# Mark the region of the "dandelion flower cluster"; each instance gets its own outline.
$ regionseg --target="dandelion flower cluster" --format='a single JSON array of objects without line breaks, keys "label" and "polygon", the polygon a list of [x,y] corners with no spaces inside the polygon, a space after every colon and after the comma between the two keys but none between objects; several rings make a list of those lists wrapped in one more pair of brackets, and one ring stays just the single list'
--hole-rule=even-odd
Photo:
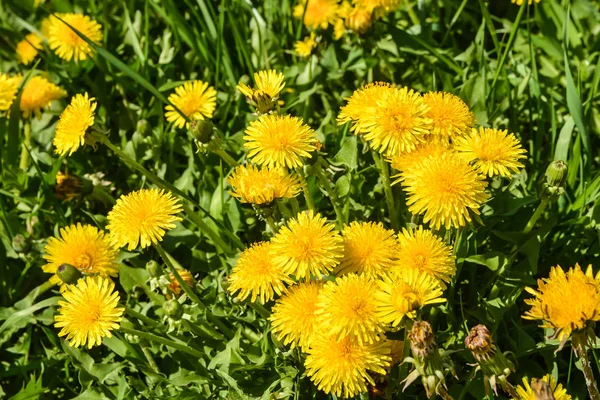
[{"label": "dandelion flower cluster", "polygon": [[270,203],[277,199],[292,198],[296,196],[302,189],[302,185],[298,177],[281,169],[275,168],[264,168],[260,169],[252,165],[242,165],[235,168],[227,180],[232,188],[231,195],[244,203],[248,203],[260,205]]},{"label": "dandelion flower cluster", "polygon": [[539,379],[532,378],[531,385],[527,378],[522,378],[523,386],[519,385],[516,388],[516,393],[520,396],[513,400],[536,400],[541,398],[550,399],[550,397],[538,397],[540,393],[541,382],[547,384],[550,390],[554,400],[571,400],[572,398],[567,392],[567,390],[550,375],[548,374]]},{"label": "dandelion flower cluster", "polygon": [[42,109],[47,107],[54,101],[66,96],[66,92],[56,85],[50,82],[44,77],[38,75],[29,79],[26,84],[21,95],[20,106],[23,117],[27,118],[34,114],[39,118],[41,114]]},{"label": "dandelion flower cluster", "polygon": [[15,97],[20,83],[22,78],[21,75],[11,76],[6,74],[0,73],[0,112],[4,112],[9,110]]},{"label": "dandelion flower cluster", "polygon": [[56,134],[53,143],[56,148],[55,152],[61,155],[72,155],[79,147],[84,145],[87,130],[94,124],[94,113],[97,105],[94,98],[89,98],[87,92],[84,95],[78,94],[72,98],[71,102],[60,116],[56,129]]},{"label": "dandelion flower cluster", "polygon": [[47,29],[47,37],[50,48],[61,58],[67,61],[73,60],[78,61],[83,61],[90,57],[93,53],[93,47],[75,32],[76,30],[93,42],[98,44],[102,39],[102,26],[88,16],[80,14],[70,13],[65,14],[57,14],[58,18],[54,17],[50,17],[50,23]]},{"label": "dandelion flower cluster", "polygon": [[18,62],[27,65],[31,63],[34,60],[38,53],[38,50],[42,50],[41,42],[42,44],[42,38],[38,35],[34,33],[30,33],[21,41],[17,44],[16,49],[17,56]]},{"label": "dandelion flower cluster", "polygon": [[[177,128],[183,128],[185,125],[188,130],[190,125],[186,118],[192,121],[204,120],[212,117],[216,107],[216,90],[207,83],[200,80],[193,80],[195,81],[186,82],[182,85],[175,88],[175,92],[168,96],[169,102],[173,104],[165,107],[166,112],[165,117],[168,122],[173,122]],[[179,113],[184,113],[185,117]]]}]

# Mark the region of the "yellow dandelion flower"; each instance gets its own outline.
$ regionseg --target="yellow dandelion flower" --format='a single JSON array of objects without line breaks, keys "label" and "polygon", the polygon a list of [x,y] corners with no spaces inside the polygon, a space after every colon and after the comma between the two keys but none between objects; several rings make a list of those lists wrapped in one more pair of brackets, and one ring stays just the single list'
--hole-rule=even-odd
[{"label": "yellow dandelion flower", "polygon": [[330,334],[340,339],[347,336],[356,337],[359,343],[373,343],[378,341],[378,335],[383,333],[383,327],[377,316],[377,303],[373,295],[377,290],[377,283],[367,277],[354,274],[349,274],[338,278],[333,282],[327,282],[320,293],[316,313],[320,324],[327,329]]},{"label": "yellow dandelion flower", "polygon": [[24,118],[27,118],[34,114],[39,118],[43,109],[49,106],[51,102],[66,96],[66,92],[56,85],[50,82],[44,77],[38,75],[29,79],[26,84],[21,95],[20,106],[21,111]]},{"label": "yellow dandelion flower", "polygon": [[321,286],[318,282],[309,281],[290,287],[288,291],[277,301],[272,309],[272,313],[269,319],[272,326],[272,333],[286,345],[289,345],[292,349],[298,346],[303,350],[307,351],[313,337],[317,323],[317,317],[315,313]]},{"label": "yellow dandelion flower", "polygon": [[20,74],[15,76],[11,76],[6,74],[0,73],[0,112],[7,111],[9,110],[15,97],[18,90],[19,84],[22,78]]},{"label": "yellow dandelion flower", "polygon": [[271,240],[276,257],[275,262],[283,267],[285,274],[293,274],[296,278],[309,280],[312,274],[318,277],[322,274],[327,274],[337,266],[343,256],[343,243],[333,224],[327,223],[326,219],[319,214],[314,214],[312,210],[307,212],[300,212],[296,218],[290,219]]},{"label": "yellow dandelion flower", "polygon": [[[411,168],[419,168],[419,164],[431,157],[439,157],[450,150],[449,144],[442,141],[427,141],[416,146],[414,150],[410,152],[403,152],[397,153],[387,159],[393,168],[400,171],[406,171]],[[402,173],[399,173],[392,176],[394,178],[393,185],[402,181]]]},{"label": "yellow dandelion flower", "polygon": [[277,199],[296,197],[302,189],[302,184],[298,176],[288,173],[281,169],[273,169],[267,168],[259,169],[252,165],[249,164],[236,167],[227,180],[232,188],[231,195],[244,203],[259,204],[268,204]]},{"label": "yellow dandelion flower", "polygon": [[[173,273],[170,273],[168,278],[170,282],[168,286],[170,291],[172,292],[175,297],[179,297],[182,293],[183,289],[177,280],[177,279]],[[195,280],[190,272],[184,269],[178,269],[177,271],[182,280],[189,286],[193,287],[195,283]],[[166,297],[169,299],[171,298],[171,295],[167,293]]]},{"label": "yellow dandelion flower", "polygon": [[94,98],[89,98],[86,92],[84,95],[78,94],[73,97],[70,103],[60,116],[56,129],[56,133],[53,141],[56,153],[62,155],[71,155],[81,146],[85,145],[85,138],[87,130],[93,125],[95,120],[94,113],[97,105]]},{"label": "yellow dandelion flower", "polygon": [[584,273],[577,263],[574,268],[570,268],[566,274],[560,266],[552,267],[548,278],[538,279],[538,289],[526,288],[527,292],[536,297],[524,301],[533,308],[526,312],[523,318],[533,320],[543,320],[542,328],[555,328],[557,338],[562,341],[566,341],[570,336],[572,332],[586,329],[591,321],[600,321],[600,272],[594,276],[591,264]]},{"label": "yellow dandelion flower", "polygon": [[[532,378],[531,385],[527,378],[522,378],[523,386],[519,385],[516,387],[516,391],[519,396],[518,398],[513,398],[513,400],[535,400],[543,398],[538,396],[541,388],[541,381],[547,384],[552,392],[552,399],[557,400],[571,400],[572,398],[567,392],[567,390],[550,375],[548,374],[541,379]],[[550,397],[542,397],[545,399],[550,399]]]},{"label": "yellow dandelion flower", "polygon": [[333,35],[335,40],[337,40],[341,39],[344,35],[346,31],[346,29],[345,24],[343,19],[339,18],[334,22],[334,26]]},{"label": "yellow dandelion flower", "polygon": [[237,299],[244,300],[249,296],[251,296],[250,302],[255,302],[258,297],[263,304],[269,301],[277,295],[281,295],[285,290],[285,284],[291,285],[293,282],[283,271],[282,266],[278,264],[274,261],[275,257],[272,244],[268,242],[259,242],[244,250],[240,256],[229,278],[230,285],[228,291],[233,294],[238,291]]},{"label": "yellow dandelion flower", "polygon": [[133,250],[139,245],[144,248],[161,241],[166,231],[175,228],[175,222],[182,220],[176,214],[183,210],[178,200],[172,194],[158,189],[143,189],[121,196],[107,216],[108,222],[107,229],[114,245],[120,248],[126,245],[128,250]]},{"label": "yellow dandelion flower", "polygon": [[427,305],[441,303],[447,301],[442,297],[443,293],[438,280],[426,273],[422,272],[415,268],[405,268],[401,273],[391,277],[386,277],[382,280],[376,281],[380,289],[373,294],[377,309],[377,315],[380,321],[385,324],[390,324],[394,327],[398,326],[404,317],[415,318],[417,310]]},{"label": "yellow dandelion flower", "polygon": [[52,24],[52,21],[50,17],[48,17],[43,19],[42,20],[40,24],[40,31],[42,35],[45,38],[49,38],[50,28]]},{"label": "yellow dandelion flower", "polygon": [[401,274],[401,271],[406,268],[414,268],[430,275],[440,281],[441,288],[445,288],[445,283],[450,283],[456,272],[455,262],[452,247],[448,245],[440,238],[431,231],[420,226],[416,229],[410,230],[405,229],[398,235],[399,249],[397,255],[398,259],[394,267],[393,272]]},{"label": "yellow dandelion flower", "polygon": [[356,90],[350,97],[346,98],[347,104],[341,109],[337,121],[339,126],[348,122],[352,122],[351,130],[356,134],[362,134],[365,130],[362,124],[365,116],[375,114],[379,101],[387,94],[393,91],[393,85],[383,82],[375,82],[366,85]]},{"label": "yellow dandelion flower", "polygon": [[293,16],[303,20],[305,26],[311,29],[319,29],[317,28],[326,29],[330,23],[331,24],[335,23],[339,11],[339,7],[336,0],[302,0],[294,7]]},{"label": "yellow dandelion flower", "polygon": [[306,373],[315,384],[319,390],[345,398],[350,398],[367,391],[367,383],[375,387],[375,382],[369,372],[385,375],[391,361],[389,343],[385,341],[369,344],[362,344],[350,337],[345,337],[338,341],[336,336],[319,336],[312,341],[305,361]]},{"label": "yellow dandelion flower", "polygon": [[430,133],[437,139],[447,140],[467,135],[471,130],[475,121],[472,113],[467,105],[459,97],[449,93],[443,92],[431,92],[423,95],[423,100],[429,109],[426,115],[432,122]]},{"label": "yellow dandelion flower", "polygon": [[74,59],[76,61],[82,61],[93,55],[93,48],[70,27],[72,27],[93,42],[98,43],[103,39],[102,26],[88,16],[74,13],[56,14],[62,21],[55,17],[50,17],[50,22],[47,37],[50,48],[61,58],[67,61]]},{"label": "yellow dandelion flower", "polygon": [[458,139],[455,143],[455,149],[467,160],[474,163],[475,167],[482,172],[481,173],[490,177],[497,176],[511,178],[513,173],[518,173],[520,168],[523,168],[523,164],[519,160],[526,158],[525,154],[526,152],[522,147],[520,141],[512,134],[508,134],[507,130],[500,130],[480,127],[479,130],[473,129],[470,136]]},{"label": "yellow dandelion flower", "polygon": [[275,70],[263,70],[265,71],[260,71],[254,74],[254,79],[256,87],[255,89],[249,87],[240,82],[236,88],[246,97],[252,98],[256,92],[258,92],[266,94],[272,98],[277,98],[285,86],[284,77],[283,73],[278,72]]},{"label": "yellow dandelion flower", "polygon": [[16,47],[16,50],[18,62],[27,65],[33,61],[38,54],[38,50],[42,49],[41,42],[42,44],[42,39],[36,33],[31,33],[26,35],[25,39],[19,42]]},{"label": "yellow dandelion flower", "polygon": [[353,0],[353,2],[357,8],[362,8],[371,12],[376,12],[376,14],[381,14],[389,12],[397,9],[401,1],[402,0]]},{"label": "yellow dandelion flower", "polygon": [[271,115],[261,115],[257,120],[251,122],[245,132],[244,141],[244,147],[249,149],[249,157],[255,162],[263,166],[270,167],[296,168],[303,165],[301,157],[312,157],[310,153],[316,149],[317,137],[314,131],[303,123],[301,119],[287,115]]},{"label": "yellow dandelion flower", "polygon": [[358,34],[363,34],[370,28],[372,24],[372,20],[373,12],[365,8],[361,7],[355,7],[346,14],[346,21],[345,23],[347,27]]},{"label": "yellow dandelion flower", "polygon": [[365,137],[374,149],[391,157],[396,152],[410,152],[423,140],[423,136],[429,133],[431,121],[427,116],[428,108],[420,94],[406,87],[402,88],[394,88],[386,91],[373,110],[367,110],[367,114],[360,118],[361,128],[365,130]]},{"label": "yellow dandelion flower", "polygon": [[55,273],[62,264],[70,264],[86,275],[98,275],[104,277],[117,276],[119,269],[118,258],[119,252],[111,244],[109,237],[92,225],[83,225],[79,224],[73,225],[60,229],[60,236],[50,238],[44,248],[44,258],[47,264],[42,267],[44,272],[53,274],[49,281],[53,284],[61,284],[61,289],[67,287]]},{"label": "yellow dandelion flower", "polygon": [[[515,3],[516,5],[521,6],[524,2],[524,0],[511,0],[511,3]],[[542,0],[530,0],[528,2],[529,6],[530,5],[534,4],[534,1],[535,1],[535,4],[539,3]]]},{"label": "yellow dandelion flower", "polygon": [[429,224],[436,229],[443,225],[447,228],[463,226],[471,220],[470,211],[478,215],[480,206],[488,199],[488,195],[485,191],[487,184],[483,176],[476,172],[466,161],[456,154],[447,152],[436,158],[430,157],[419,164],[419,168],[411,168],[403,173],[403,185],[408,195],[407,204],[411,213],[416,214],[424,214],[424,222]]},{"label": "yellow dandelion flower", "polygon": [[370,279],[375,279],[388,273],[392,266],[397,254],[398,248],[394,235],[394,231],[385,229],[381,223],[365,222],[353,222],[343,228],[342,232],[344,247],[344,257],[341,261],[340,265],[336,268],[336,274],[342,274],[355,273],[366,276]]},{"label": "yellow dandelion flower", "polygon": [[78,281],[77,285],[68,285],[67,291],[63,293],[64,301],[58,301],[59,308],[58,314],[55,318],[55,327],[62,328],[58,335],[65,336],[70,346],[75,347],[86,346],[91,348],[102,343],[102,337],[112,337],[111,330],[118,329],[124,309],[117,306],[120,298],[114,284],[110,279],[99,277],[87,277]]},{"label": "yellow dandelion flower", "polygon": [[[175,88],[175,92],[168,96],[168,100],[189,119],[193,121],[204,120],[207,118],[212,118],[214,110],[216,109],[216,97],[217,93],[215,89],[207,83],[196,79],[195,81],[187,82]],[[183,128],[185,125],[188,130],[191,126],[182,115],[171,105],[165,106],[165,117],[168,122],[173,122],[176,128]]]},{"label": "yellow dandelion flower", "polygon": [[311,35],[306,37],[302,40],[296,42],[294,46],[294,50],[300,57],[304,58],[308,58],[317,45],[316,37],[313,31]]}]

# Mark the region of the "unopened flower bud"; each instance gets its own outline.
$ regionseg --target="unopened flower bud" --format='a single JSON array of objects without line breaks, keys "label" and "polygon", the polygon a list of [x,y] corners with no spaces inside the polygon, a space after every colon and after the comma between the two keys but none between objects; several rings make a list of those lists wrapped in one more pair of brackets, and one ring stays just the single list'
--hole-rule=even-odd
[{"label": "unopened flower bud", "polygon": [[425,321],[416,321],[408,335],[410,342],[410,347],[414,357],[422,359],[431,353],[436,348],[435,338],[430,324]]},{"label": "unopened flower bud", "polygon": [[181,305],[177,300],[173,299],[171,300],[167,300],[163,305],[163,311],[164,309],[166,315],[175,320],[180,320],[183,315],[184,311],[182,306]]},{"label": "unopened flower bud", "polygon": [[70,284],[74,284],[82,277],[82,273],[75,267],[69,264],[65,263],[59,266],[56,272],[57,276],[65,283]]},{"label": "unopened flower bud", "polygon": [[144,119],[139,119],[136,126],[136,131],[143,135],[146,135],[150,133],[151,131],[150,125],[149,125],[148,121]]},{"label": "unopened flower bud", "polygon": [[12,242],[12,246],[14,250],[18,253],[21,253],[28,252],[31,247],[31,244],[29,240],[23,235],[19,233],[14,236]]},{"label": "unopened flower bud", "polygon": [[146,266],[146,270],[151,278],[157,278],[163,275],[163,270],[161,266],[155,261],[151,260],[147,262]]},{"label": "unopened flower bud", "polygon": [[558,160],[552,162],[548,167],[546,171],[546,181],[549,187],[564,187],[566,181],[568,169],[567,165],[564,161]]},{"label": "unopened flower bud", "polygon": [[496,348],[493,342],[490,332],[486,326],[480,324],[472,328],[469,334],[465,340],[465,346],[470,350],[477,361],[480,362],[488,360],[494,355]]},{"label": "unopened flower bud", "polygon": [[212,138],[214,129],[214,125],[210,121],[206,120],[197,120],[199,121],[194,121],[190,123],[190,130],[193,136],[197,141],[201,143],[206,144],[210,142]]}]

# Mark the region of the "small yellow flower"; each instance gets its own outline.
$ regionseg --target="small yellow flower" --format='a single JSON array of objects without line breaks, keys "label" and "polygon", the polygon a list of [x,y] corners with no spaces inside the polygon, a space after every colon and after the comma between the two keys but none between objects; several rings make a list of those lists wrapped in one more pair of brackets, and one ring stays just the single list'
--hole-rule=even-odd
[{"label": "small yellow flower", "polygon": [[298,279],[304,279],[309,280],[313,274],[318,278],[322,274],[326,274],[332,271],[339,263],[343,255],[343,243],[333,224],[327,223],[326,219],[319,214],[314,214],[312,210],[307,212],[300,212],[296,218],[292,218],[271,240],[276,257],[275,262],[283,267],[285,273],[294,275]]},{"label": "small yellow flower", "polygon": [[18,90],[19,84],[22,79],[22,75],[11,76],[6,74],[0,73],[0,112],[7,111],[9,110],[15,97]]},{"label": "small yellow flower", "polygon": [[281,295],[285,290],[285,284],[291,285],[294,282],[284,273],[281,265],[274,262],[275,256],[272,243],[267,242],[258,242],[242,252],[229,278],[230,285],[228,291],[233,294],[238,291],[237,299],[244,300],[249,296],[251,296],[250,302],[254,302],[259,298],[262,304],[272,300],[277,295]]},{"label": "small yellow flower", "polygon": [[304,351],[307,351],[314,334],[317,323],[317,317],[315,313],[321,286],[318,282],[310,281],[290,287],[288,291],[276,302],[272,309],[272,313],[269,319],[271,322],[273,334],[286,345],[289,345],[292,349],[298,346]]},{"label": "small yellow flower", "polygon": [[85,60],[93,54],[93,48],[70,27],[72,27],[93,42],[98,43],[102,40],[103,35],[101,25],[86,15],[71,13],[57,15],[62,21],[54,16],[50,17],[50,23],[47,36],[50,48],[61,58],[67,61],[73,60],[80,61]]},{"label": "small yellow flower", "polygon": [[362,125],[366,116],[375,114],[377,106],[383,97],[389,94],[394,90],[391,84],[384,82],[375,82],[366,85],[356,90],[350,97],[346,98],[347,104],[341,109],[337,121],[339,126],[348,122],[352,122],[351,130],[357,135],[363,133],[365,129]]},{"label": "small yellow flower", "polygon": [[316,150],[317,136],[311,128],[303,123],[301,119],[287,115],[269,115],[262,115],[256,120],[251,122],[245,133],[243,146],[249,150],[248,156],[255,162],[263,166],[272,167],[297,168],[303,166],[302,157],[312,157],[310,152]]},{"label": "small yellow flower", "polygon": [[306,37],[302,40],[296,42],[294,46],[295,51],[300,57],[304,58],[308,58],[317,45],[316,37],[313,31],[311,35]]},{"label": "small yellow flower", "polygon": [[31,33],[26,35],[25,39],[19,42],[16,47],[18,62],[27,65],[33,61],[38,54],[38,50],[42,49],[41,42],[42,44],[42,39],[36,33]]},{"label": "small yellow flower", "polygon": [[344,35],[346,31],[344,20],[340,18],[341,19],[337,19],[334,23],[334,39],[337,40],[341,39]]},{"label": "small yellow flower", "polygon": [[526,158],[525,154],[526,152],[522,147],[520,141],[512,134],[508,134],[507,130],[500,130],[480,127],[479,130],[473,129],[470,136],[458,139],[455,143],[455,149],[468,161],[473,162],[476,167],[481,173],[490,177],[497,176],[511,178],[513,173],[518,173],[520,168],[523,168],[523,164],[519,160]]},{"label": "small yellow flower", "polygon": [[59,308],[58,314],[55,318],[55,327],[62,328],[58,335],[65,336],[70,346],[76,347],[85,346],[91,348],[102,343],[102,337],[112,337],[111,330],[118,329],[124,309],[117,306],[120,299],[118,292],[115,290],[114,283],[109,279],[101,277],[87,277],[78,281],[77,285],[68,285],[67,291],[63,293],[65,301],[58,301]]},{"label": "small yellow flower", "polygon": [[276,70],[263,70],[265,71],[260,71],[254,74],[254,79],[256,87],[254,89],[247,86],[240,82],[236,88],[246,97],[251,98],[258,92],[263,93],[273,98],[277,98],[285,86],[284,75]]},{"label": "small yellow flower", "polygon": [[166,231],[175,228],[175,222],[182,220],[174,215],[182,211],[182,207],[178,200],[172,194],[158,189],[152,189],[143,189],[121,196],[107,216],[108,223],[107,227],[113,244],[119,248],[127,245],[127,250],[133,250],[139,245],[144,248],[161,241]]},{"label": "small yellow flower", "polygon": [[51,83],[44,77],[38,75],[29,79],[21,95],[20,106],[21,111],[24,118],[29,118],[33,113],[40,119],[42,109],[48,107],[52,101],[57,100],[67,95],[67,93],[55,84]]},{"label": "small yellow flower", "polygon": [[567,390],[550,375],[548,374],[541,379],[532,379],[530,384],[527,378],[522,378],[523,386],[519,385],[516,387],[516,391],[519,396],[518,398],[513,398],[513,400],[535,400],[543,398],[544,399],[550,399],[550,397],[539,397],[540,381],[546,383],[549,387],[554,400],[571,400],[572,398],[567,392]]},{"label": "small yellow flower", "polygon": [[449,93],[443,92],[429,92],[422,97],[429,109],[426,116],[432,120],[432,123],[430,132],[435,139],[448,140],[467,135],[471,130],[475,121],[472,113],[467,105],[459,97]]},{"label": "small yellow flower", "polygon": [[302,184],[300,180],[297,176],[288,173],[281,169],[271,169],[267,168],[259,169],[252,165],[249,164],[236,167],[227,180],[232,188],[231,195],[244,203],[259,204],[268,204],[277,199],[296,197],[302,189]]},{"label": "small yellow flower", "polygon": [[363,34],[371,27],[372,23],[372,17],[373,13],[367,9],[362,7],[353,7],[346,15],[346,21],[345,23],[347,27],[358,34]]},{"label": "small yellow flower", "polygon": [[56,133],[53,141],[56,153],[62,155],[71,155],[81,146],[85,145],[85,138],[87,130],[94,124],[94,113],[97,105],[94,98],[89,98],[86,92],[84,95],[78,94],[73,97],[70,103],[60,116],[56,129]]},{"label": "small yellow flower", "polygon": [[[175,92],[168,96],[168,100],[189,119],[193,121],[203,120],[207,118],[212,118],[216,105],[216,90],[205,82],[198,80],[186,82],[182,85],[175,88]],[[173,122],[176,128],[183,128],[185,125],[188,130],[191,126],[182,115],[170,104],[165,107],[166,112],[165,116],[168,122]]]},{"label": "small yellow flower", "polygon": [[50,238],[44,248],[44,258],[48,263],[42,267],[44,272],[53,274],[49,281],[54,284],[61,284],[61,289],[67,287],[56,274],[58,267],[64,264],[72,265],[84,274],[89,275],[98,275],[104,277],[117,276],[119,269],[119,265],[117,261],[119,253],[111,244],[110,240],[104,232],[91,225],[83,225],[79,224],[73,225],[60,229],[60,236]]},{"label": "small yellow flower", "polygon": [[[516,5],[521,6],[524,2],[524,0],[511,0],[511,3],[515,3]],[[534,1],[535,1],[536,4],[540,2],[541,0],[529,0],[528,3],[530,5],[534,4]]]},{"label": "small yellow flower", "polygon": [[311,29],[327,29],[328,25],[334,23],[337,19],[339,8],[336,0],[302,0],[294,7],[293,14],[296,19],[303,19],[304,25]]}]

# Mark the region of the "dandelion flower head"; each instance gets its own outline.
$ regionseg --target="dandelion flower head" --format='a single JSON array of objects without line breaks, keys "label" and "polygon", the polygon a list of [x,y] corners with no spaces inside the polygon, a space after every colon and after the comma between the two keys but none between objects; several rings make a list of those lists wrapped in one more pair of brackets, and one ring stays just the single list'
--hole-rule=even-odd
[{"label": "dandelion flower head", "polygon": [[59,57],[67,61],[73,60],[80,61],[85,60],[93,54],[93,48],[70,27],[72,27],[93,42],[98,43],[103,39],[102,26],[88,16],[74,13],[68,13],[66,14],[56,14],[62,21],[55,17],[50,17],[50,22],[47,35],[49,46]]},{"label": "dandelion flower head", "polygon": [[302,40],[296,42],[294,46],[294,50],[300,57],[304,58],[308,58],[312,52],[314,48],[316,48],[317,44],[316,39],[314,32],[312,32],[311,35],[306,37]]},{"label": "dandelion flower head", "polygon": [[165,117],[168,122],[173,122],[176,128],[183,128],[185,125],[188,130],[191,126],[186,120],[175,108],[182,112],[187,118],[193,121],[205,120],[212,117],[216,107],[216,97],[217,93],[215,89],[207,83],[200,80],[196,80],[187,82],[175,88],[175,93],[170,94],[168,98],[169,102],[176,106],[168,105],[165,108]]},{"label": "dandelion flower head", "polygon": [[0,73],[0,111],[8,111],[10,108],[18,90],[19,84],[22,79],[21,75],[11,76],[6,74]]},{"label": "dandelion flower head", "polygon": [[[418,144],[415,149],[410,152],[403,152],[397,153],[387,159],[393,168],[400,171],[406,171],[411,168],[415,168],[418,169],[421,162],[431,157],[439,157],[443,154],[451,150],[449,144],[442,141],[436,141],[428,140],[428,141]],[[401,173],[391,176],[395,179],[391,184],[396,184],[402,181],[402,174]]]},{"label": "dandelion flower head", "polygon": [[449,93],[443,92],[429,92],[422,97],[429,109],[426,115],[432,120],[432,123],[430,132],[436,140],[448,140],[467,135],[471,130],[475,121],[472,113],[467,105],[459,97]]},{"label": "dandelion flower head", "polygon": [[84,95],[78,94],[73,97],[70,103],[60,116],[56,129],[56,134],[53,143],[56,148],[55,152],[61,155],[72,155],[79,147],[84,145],[87,129],[94,125],[94,113],[97,105],[94,98],[89,98],[87,92]]},{"label": "dandelion flower head", "polygon": [[366,8],[360,7],[355,6],[348,10],[345,16],[345,25],[351,30],[360,35],[363,34],[371,27],[373,19],[373,12]]},{"label": "dandelion flower head", "polygon": [[227,180],[232,188],[231,195],[244,203],[259,204],[268,204],[277,199],[296,197],[302,189],[302,184],[298,177],[283,170],[278,168],[264,168],[260,169],[252,165],[249,164],[236,167]]},{"label": "dandelion flower head", "polygon": [[42,44],[42,38],[34,33],[30,33],[21,41],[17,44],[16,49],[17,56],[18,62],[22,64],[27,65],[33,61],[38,54],[38,50],[42,49],[41,42]]},{"label": "dandelion flower head", "polygon": [[356,134],[364,133],[364,128],[361,128],[361,123],[367,116],[375,113],[378,103],[386,93],[393,91],[393,85],[383,82],[374,82],[366,85],[356,90],[350,97],[346,98],[347,104],[343,106],[337,119],[338,126],[348,122],[352,122],[351,130]]},{"label": "dandelion flower head", "polygon": [[240,82],[236,88],[245,96],[251,98],[257,93],[263,93],[272,98],[278,97],[280,93],[285,86],[284,77],[282,73],[275,70],[263,70],[265,71],[260,71],[254,74],[254,79],[256,88],[251,88]]},{"label": "dandelion flower head", "polygon": [[330,23],[332,24],[338,19],[339,7],[337,0],[302,0],[294,7],[293,14],[296,19],[303,19],[304,25],[311,29],[326,29]]},{"label": "dandelion flower head", "polygon": [[66,92],[56,85],[50,82],[45,78],[39,75],[36,75],[28,80],[21,95],[20,106],[21,111],[24,118],[27,118],[34,114],[40,119],[42,109],[47,107],[54,101],[66,96]]},{"label": "dandelion flower head", "polygon": [[[539,381],[546,383],[552,392],[553,398],[555,400],[571,400],[572,398],[567,392],[567,390],[550,375],[548,374],[541,378],[542,379],[535,380],[535,378],[531,380],[531,385],[527,378],[522,378],[523,386],[519,385],[516,387],[516,391],[519,396],[518,398],[512,400],[536,400],[539,398],[536,393],[541,385],[540,385]],[[548,396],[543,398],[549,398]]]}]

